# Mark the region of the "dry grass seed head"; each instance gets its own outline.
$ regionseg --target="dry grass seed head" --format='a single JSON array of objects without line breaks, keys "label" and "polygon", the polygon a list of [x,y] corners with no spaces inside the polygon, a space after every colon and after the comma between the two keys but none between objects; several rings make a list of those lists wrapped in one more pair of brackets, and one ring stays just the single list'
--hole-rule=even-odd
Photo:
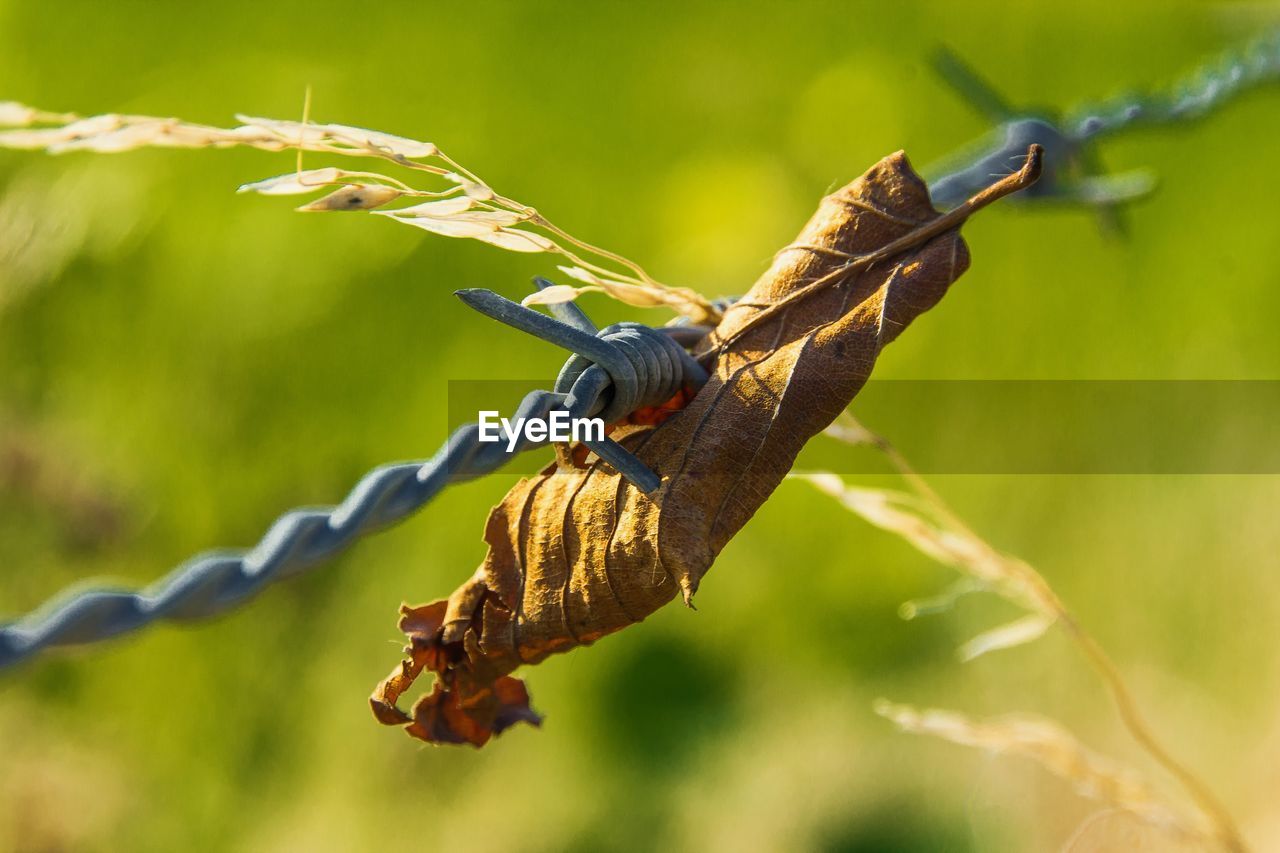
[{"label": "dry grass seed head", "polygon": [[[303,194],[328,189],[327,195],[298,209],[310,212],[355,211],[374,212],[437,235],[475,240],[513,252],[557,254],[571,262],[562,269],[585,283],[584,287],[561,286],[537,301],[568,301],[588,292],[600,292],[637,307],[666,307],[699,323],[716,323],[721,315],[708,299],[688,288],[673,288],[658,282],[633,261],[578,239],[547,220],[536,209],[500,195],[432,143],[347,125],[288,121],[239,115],[240,126],[225,129],[168,118],[115,114],[87,117],[43,111],[14,102],[0,102],[0,128],[0,147],[45,150],[52,154],[72,151],[121,152],[144,147],[179,147],[188,148],[246,146],[274,152],[289,150],[383,159],[403,168],[432,175],[445,186],[421,190],[381,173],[330,168],[303,170],[243,185],[239,191],[273,195]],[[383,209],[401,198],[451,199],[464,203],[431,207],[431,202],[401,208]]]}]

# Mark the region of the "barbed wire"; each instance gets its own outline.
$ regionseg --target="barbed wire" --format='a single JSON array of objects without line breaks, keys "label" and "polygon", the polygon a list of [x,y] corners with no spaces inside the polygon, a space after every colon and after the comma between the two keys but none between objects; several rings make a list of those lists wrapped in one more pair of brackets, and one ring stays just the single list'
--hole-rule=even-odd
[{"label": "barbed wire", "polygon": [[1107,175],[1097,150],[1097,141],[1127,129],[1197,120],[1243,90],[1280,78],[1280,30],[1272,30],[1215,57],[1166,90],[1147,94],[1129,92],[1095,105],[1085,105],[1062,115],[1051,109],[1021,110],[1014,108],[981,75],[955,53],[941,48],[934,57],[935,71],[995,127],[976,144],[961,149],[931,170],[930,192],[935,204],[945,208],[957,204],[996,180],[1021,168],[1030,143],[1044,147],[1044,168],[1040,180],[1019,196],[1023,202],[1053,199],[1107,210],[1147,194],[1155,187],[1155,177],[1146,169]]},{"label": "barbed wire", "polygon": [[[292,510],[279,517],[256,546],[246,551],[216,551],[194,557],[145,590],[90,589],[57,597],[32,614],[0,626],[0,668],[12,667],[51,647],[90,643],[132,632],[159,621],[185,621],[209,618],[243,603],[270,584],[298,574],[340,553],[361,536],[401,521],[437,496],[448,484],[472,479],[497,470],[516,454],[549,444],[549,440],[533,440],[522,430],[514,443],[480,441],[480,425],[474,423],[458,428],[430,460],[385,465],[368,472],[337,507]],[[661,404],[686,387],[697,389],[708,376],[684,348],[704,336],[708,328],[688,325],[658,328],[627,322],[598,330],[580,309],[573,304],[551,305],[555,320],[486,290],[459,291],[464,302],[489,316],[573,351],[551,391],[534,391],[525,396],[512,419],[546,418],[560,410],[574,418],[599,417],[607,423],[618,421],[639,408]],[[658,477],[618,443],[607,437],[583,442],[647,494],[659,487]],[[540,289],[551,284],[538,278]]]}]

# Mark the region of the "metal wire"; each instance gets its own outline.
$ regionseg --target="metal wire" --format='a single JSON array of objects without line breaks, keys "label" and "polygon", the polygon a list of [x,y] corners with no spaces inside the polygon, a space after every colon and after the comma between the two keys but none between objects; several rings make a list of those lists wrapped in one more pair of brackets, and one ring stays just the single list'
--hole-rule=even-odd
[{"label": "metal wire", "polygon": [[1090,139],[1136,125],[1156,125],[1197,119],[1245,89],[1280,77],[1280,29],[1258,36],[1238,49],[1229,50],[1201,67],[1163,93],[1149,94],[1126,94],[1096,106],[1087,106],[1078,110],[1064,122],[1073,137],[1081,140]]},{"label": "metal wire", "polygon": [[950,208],[1022,166],[1030,143],[1044,147],[1044,169],[1039,181],[1018,196],[1025,202],[1043,198],[1109,209],[1150,192],[1155,186],[1155,177],[1145,170],[1106,175],[1095,144],[1100,138],[1133,127],[1183,122],[1199,118],[1245,88],[1280,79],[1280,31],[1271,31],[1214,58],[1165,92],[1152,94],[1126,94],[1099,105],[1082,107],[1063,117],[1053,110],[1014,110],[985,79],[953,52],[941,49],[934,58],[935,71],[996,127],[984,139],[961,150],[931,170],[930,194],[935,204]]},{"label": "metal wire", "polygon": [[[56,598],[32,614],[0,626],[0,668],[12,667],[51,647],[91,643],[140,629],[158,621],[186,621],[211,617],[242,604],[270,584],[298,574],[340,553],[359,537],[394,524],[421,508],[451,483],[468,480],[498,470],[512,455],[550,443],[529,440],[523,431],[511,451],[506,442],[481,442],[478,423],[458,428],[430,460],[384,465],[366,474],[337,507],[291,510],[280,517],[252,550],[212,552],[194,557],[143,591],[92,589]],[[572,418],[600,416],[609,423],[640,407],[667,401],[681,387],[698,387],[706,381],[706,374],[678,341],[701,337],[705,328],[656,329],[631,322],[597,331],[577,306],[555,306],[556,321],[485,290],[459,292],[464,301],[489,315],[574,351],[552,390],[528,393],[514,414],[516,418],[547,418],[555,410],[567,411]],[[647,493],[659,485],[657,477],[620,445],[609,439],[585,443]]]}]

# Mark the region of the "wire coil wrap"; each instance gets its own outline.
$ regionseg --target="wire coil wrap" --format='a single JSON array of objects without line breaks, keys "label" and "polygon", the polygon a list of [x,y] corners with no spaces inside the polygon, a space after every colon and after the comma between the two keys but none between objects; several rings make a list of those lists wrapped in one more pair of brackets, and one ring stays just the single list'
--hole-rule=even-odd
[{"label": "wire coil wrap", "polygon": [[[705,374],[699,374],[701,368],[671,334],[635,322],[624,322],[604,328],[597,334],[600,339],[611,344],[621,352],[630,371],[626,373],[627,381],[620,381],[617,373],[607,374],[610,382],[608,398],[600,411],[590,413],[609,423],[617,422],[638,409],[666,402],[695,377],[698,385],[705,380]],[[587,372],[594,370],[603,372],[607,369],[576,353],[566,362],[556,381],[555,391],[568,394],[570,408],[577,398],[576,385]],[[591,389],[598,380],[588,380],[586,387]]]}]

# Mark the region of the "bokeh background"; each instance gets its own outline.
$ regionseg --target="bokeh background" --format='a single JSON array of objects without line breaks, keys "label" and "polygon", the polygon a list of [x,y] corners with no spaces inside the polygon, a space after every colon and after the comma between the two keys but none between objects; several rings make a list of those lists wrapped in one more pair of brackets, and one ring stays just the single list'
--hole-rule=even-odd
[{"label": "bokeh background", "polygon": [[[1096,807],[1034,765],[898,733],[870,710],[876,696],[984,715],[1026,709],[1059,718],[1090,745],[1141,768],[1177,796],[1125,737],[1096,678],[1060,636],[960,665],[955,646],[1012,611],[974,596],[946,615],[902,623],[898,603],[941,589],[952,575],[801,483],[785,484],[719,559],[692,612],[674,605],[637,627],[525,673],[546,726],[511,731],[482,750],[426,748],[371,720],[365,696],[397,660],[396,606],[445,595],[482,559],[482,519],[513,481],[500,474],[452,490],[404,526],[365,541],[334,564],[271,590],[234,615],[194,628],[165,628],[0,674],[0,848],[18,850],[714,850],[938,851],[1056,850]],[[829,190],[900,147],[923,166],[980,134],[984,124],[928,70],[926,56],[942,42],[968,57],[1018,103],[1067,106],[1129,87],[1158,86],[1268,22],[1266,6],[1171,3],[668,3],[640,4],[225,2],[211,4],[0,1],[0,95],[55,110],[137,112],[228,124],[236,112],[296,119],[309,83],[316,117],[433,140],[508,195],[534,204],[571,232],[640,260],[660,278],[715,294],[741,293]],[[283,508],[336,501],[372,465],[429,455],[445,437],[449,379],[552,377],[563,355],[465,310],[449,294],[457,286],[488,286],[517,297],[549,263],[356,215],[292,215],[290,201],[234,195],[239,183],[292,169],[292,156],[249,151],[145,151],[119,155],[0,152],[0,615],[25,612],[65,585],[99,576],[140,586],[200,549],[251,544]],[[1086,211],[1001,205],[967,227],[974,266],[949,297],[884,354],[878,376],[917,379],[1280,379],[1280,249],[1274,201],[1280,145],[1280,85],[1242,97],[1195,126],[1123,136],[1104,148],[1112,168],[1153,167],[1163,181],[1157,196],[1134,207],[1127,239],[1108,238]],[[933,484],[992,542],[1035,563],[1116,658],[1172,748],[1216,788],[1259,850],[1280,849],[1279,481],[1273,476],[937,476]],[[667,318],[593,298],[585,305],[598,320]]]}]

